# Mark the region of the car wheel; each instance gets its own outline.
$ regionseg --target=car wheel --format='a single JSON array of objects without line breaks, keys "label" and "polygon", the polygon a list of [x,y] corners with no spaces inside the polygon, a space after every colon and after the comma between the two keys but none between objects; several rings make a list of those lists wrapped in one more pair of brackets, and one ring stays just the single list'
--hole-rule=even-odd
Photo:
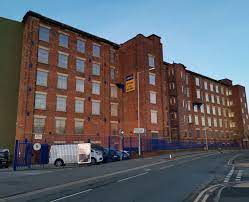
[{"label": "car wheel", "polygon": [[96,165],[97,162],[95,158],[91,158],[91,163],[92,165]]},{"label": "car wheel", "polygon": [[64,164],[63,160],[59,159],[55,161],[54,165],[57,167],[62,167]]}]

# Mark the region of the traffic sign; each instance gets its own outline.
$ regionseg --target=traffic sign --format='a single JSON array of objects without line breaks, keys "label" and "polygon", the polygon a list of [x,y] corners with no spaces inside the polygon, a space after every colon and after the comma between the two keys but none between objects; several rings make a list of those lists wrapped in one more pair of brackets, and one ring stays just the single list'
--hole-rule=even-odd
[{"label": "traffic sign", "polygon": [[141,134],[145,133],[145,128],[134,128],[134,134]]}]

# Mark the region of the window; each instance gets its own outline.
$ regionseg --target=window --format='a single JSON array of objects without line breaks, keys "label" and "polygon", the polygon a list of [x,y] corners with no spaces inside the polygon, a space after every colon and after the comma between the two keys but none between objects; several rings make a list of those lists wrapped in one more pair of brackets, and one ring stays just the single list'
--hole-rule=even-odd
[{"label": "window", "polygon": [[157,111],[151,110],[151,123],[156,124],[157,124]]},{"label": "window", "polygon": [[92,84],[92,94],[100,95],[100,83],[99,82],[93,81]]},{"label": "window", "polygon": [[155,67],[155,60],[154,62],[155,58],[154,56],[149,54],[148,57],[149,68],[150,67]]},{"label": "window", "polygon": [[212,110],[213,115],[216,115],[216,107],[214,106],[213,105]]},{"label": "window", "polygon": [[110,70],[110,78],[113,80],[117,79],[116,78],[116,71],[114,67],[111,67]]},{"label": "window", "polygon": [[197,76],[195,79],[195,82],[196,86],[200,86],[200,80]]},{"label": "window", "polygon": [[80,119],[75,119],[74,123],[75,121],[74,133],[77,134],[83,134],[84,128],[84,120]]},{"label": "window", "polygon": [[110,123],[111,127],[111,135],[115,136],[118,135],[118,122],[112,122]]},{"label": "window", "polygon": [[207,90],[208,90],[208,84],[206,80],[204,83],[204,89]]},{"label": "window", "polygon": [[224,89],[225,88],[221,87],[221,94],[225,95],[224,94]]},{"label": "window", "polygon": [[150,91],[150,103],[155,104],[156,104],[156,92]]},{"label": "window", "polygon": [[191,111],[191,102],[189,100],[187,104],[188,106],[187,105],[188,111]]},{"label": "window", "polygon": [[196,95],[199,100],[201,97],[200,89],[199,91],[197,88],[196,93]]},{"label": "window", "polygon": [[210,83],[210,91],[214,92],[212,91],[214,91],[214,87],[212,83]]},{"label": "window", "polygon": [[223,127],[223,120],[221,119],[219,119],[219,126],[222,127]]},{"label": "window", "polygon": [[96,63],[93,63],[92,68],[92,75],[94,75],[99,76],[100,74],[100,64]]},{"label": "window", "polygon": [[208,105],[206,106],[207,110],[207,114],[210,114],[210,106]]},{"label": "window", "polygon": [[40,26],[39,31],[39,40],[47,42],[49,42],[49,35],[50,29],[44,26]]},{"label": "window", "polygon": [[118,116],[118,104],[116,103],[111,103],[111,116],[116,116],[114,117]]},{"label": "window", "polygon": [[222,114],[221,109],[222,108],[218,107],[218,115],[221,116]]},{"label": "window", "polygon": [[170,100],[170,104],[173,105],[177,102],[176,101],[175,97],[171,97]]},{"label": "window", "polygon": [[204,114],[204,105],[201,105],[200,109],[202,114],[203,112]]},{"label": "window", "polygon": [[66,112],[66,100],[67,100],[66,96],[57,96],[56,107],[56,111],[59,111]]},{"label": "window", "polygon": [[92,100],[92,114],[95,115],[100,115],[100,101],[94,100]]},{"label": "window", "polygon": [[113,85],[111,85],[111,97],[113,98],[117,98],[118,97],[117,90],[117,86]]},{"label": "window", "polygon": [[111,48],[110,51],[110,61],[113,65],[116,61],[116,51],[115,50]]},{"label": "window", "polygon": [[206,102],[209,102],[209,94],[207,93],[205,93]]},{"label": "window", "polygon": [[169,89],[172,90],[176,89],[175,88],[175,83],[171,82],[169,85]]},{"label": "window", "polygon": [[100,45],[96,44],[93,44],[93,56],[98,57],[100,57]]},{"label": "window", "polygon": [[188,123],[192,123],[192,116],[190,115],[188,115]]},{"label": "window", "polygon": [[47,48],[39,47],[38,50],[38,62],[46,64],[48,64],[48,58],[49,52]]},{"label": "window", "polygon": [[156,75],[152,73],[149,73],[149,84],[151,85],[155,85],[155,79]]},{"label": "window", "polygon": [[212,127],[212,122],[211,117],[208,117],[208,127]]},{"label": "window", "polygon": [[75,112],[78,113],[84,113],[84,99],[80,98],[76,98],[75,101]]},{"label": "window", "polygon": [[214,103],[215,103],[215,100],[214,95],[211,95],[211,102]]},{"label": "window", "polygon": [[60,33],[59,36],[59,46],[63,47],[68,48],[68,36],[64,34]]},{"label": "window", "polygon": [[66,120],[65,118],[55,118],[56,130],[56,134],[65,134],[65,130]]},{"label": "window", "polygon": [[83,53],[85,52],[85,41],[81,40],[78,39],[77,42],[77,51]]},{"label": "window", "polygon": [[214,118],[214,127],[217,127],[217,120],[218,119]]},{"label": "window", "polygon": [[34,116],[34,121],[33,126],[34,124],[33,129],[33,133],[40,134],[44,133],[45,123],[45,117],[38,116]]},{"label": "window", "polygon": [[186,76],[186,85],[190,84],[189,83],[189,79],[187,78],[189,78],[187,74]]},{"label": "window", "polygon": [[194,105],[194,112],[198,112],[198,106],[196,105]]},{"label": "window", "polygon": [[67,68],[68,66],[68,54],[60,52],[59,51],[58,60],[58,66],[62,68]]},{"label": "window", "polygon": [[205,118],[203,117],[201,118],[202,122],[202,126],[205,126],[206,125],[205,120]]},{"label": "window", "polygon": [[38,92],[36,92],[35,95],[35,109],[40,109],[45,110],[46,108],[46,93]]},{"label": "window", "polygon": [[216,85],[216,93],[219,93],[219,87],[220,86]]},{"label": "window", "polygon": [[82,78],[76,78],[76,91],[79,92],[84,92],[84,79]]},{"label": "window", "polygon": [[188,88],[186,88],[186,93],[187,97],[190,97],[190,89]]},{"label": "window", "polygon": [[76,61],[76,71],[82,73],[84,73],[85,65],[85,61],[83,59],[79,58],[77,58]]},{"label": "window", "polygon": [[44,70],[39,70],[38,68],[37,72],[36,85],[43,86],[47,86],[47,84],[48,72]]},{"label": "window", "polygon": [[199,125],[199,120],[197,115],[195,115],[195,125]]},{"label": "window", "polygon": [[220,104],[220,97],[218,96],[216,97],[217,103],[218,104]]},{"label": "window", "polygon": [[57,87],[58,89],[62,89],[66,90],[67,88],[67,75],[58,74],[57,81]]},{"label": "window", "polygon": [[226,106],[225,105],[226,101],[225,103],[225,99],[226,98],[222,97],[222,105]]}]

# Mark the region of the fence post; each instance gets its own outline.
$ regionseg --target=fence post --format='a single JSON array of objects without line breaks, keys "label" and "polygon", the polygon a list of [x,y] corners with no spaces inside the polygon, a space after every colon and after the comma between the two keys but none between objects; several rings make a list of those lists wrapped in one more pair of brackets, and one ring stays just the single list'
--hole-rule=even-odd
[{"label": "fence post", "polygon": [[17,165],[17,161],[18,151],[18,147],[19,141],[17,140],[15,141],[14,156],[13,167],[13,171],[16,171]]},{"label": "fence post", "polygon": [[108,147],[110,151],[111,143],[111,138],[109,134],[108,139]]}]

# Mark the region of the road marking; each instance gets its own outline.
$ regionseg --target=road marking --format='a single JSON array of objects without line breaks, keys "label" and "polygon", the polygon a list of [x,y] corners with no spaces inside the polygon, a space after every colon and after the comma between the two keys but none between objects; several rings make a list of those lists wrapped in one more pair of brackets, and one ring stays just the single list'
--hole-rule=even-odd
[{"label": "road marking", "polygon": [[243,154],[238,154],[234,155],[231,159],[230,158],[227,164],[228,165],[232,165],[233,164],[235,159]]},{"label": "road marking", "polygon": [[227,188],[224,186],[221,188],[220,188],[214,200],[215,202],[219,202],[220,200],[221,194],[224,188]]},{"label": "road marking", "polygon": [[197,197],[194,201],[194,202],[198,202],[205,193],[209,190],[215,187],[217,187],[221,185],[222,184],[216,184],[218,185],[214,185],[207,188],[202,191]]},{"label": "road marking", "polygon": [[241,179],[243,171],[241,170],[240,169],[236,177],[236,182],[242,181],[241,180]]},{"label": "road marking", "polygon": [[74,196],[79,195],[83,193],[86,193],[91,191],[94,189],[89,189],[87,190],[86,190],[72,194],[67,196],[63,197],[50,201],[51,202],[55,202],[60,201],[64,199],[69,198]]},{"label": "road marking", "polygon": [[147,168],[149,169],[145,169],[145,171],[151,171],[151,169]]},{"label": "road marking", "polygon": [[144,173],[139,174],[126,178],[119,180],[116,182],[121,182],[129,180],[134,178],[148,174],[148,172],[144,172]]},{"label": "road marking", "polygon": [[207,198],[208,200],[209,194],[205,194],[204,198],[203,198],[202,202],[206,202]]},{"label": "road marking", "polygon": [[[159,165],[170,162],[171,161],[166,160],[164,161],[160,161],[133,168],[122,170],[112,173],[104,174],[106,175],[92,177],[78,180],[70,182],[63,184],[53,186],[31,191],[24,193],[18,194],[11,196],[6,197],[4,198],[0,198],[0,201],[13,200],[14,200],[26,197],[30,197],[30,196],[46,192],[60,189],[76,185],[89,182],[90,181],[97,180],[122,174],[142,169],[151,167],[157,165]],[[207,154],[202,155],[198,154],[190,156],[186,156],[181,158],[176,159],[175,162],[186,158],[189,158],[197,156],[202,156],[203,158],[208,157],[212,155],[217,155],[217,153],[211,153],[213,154],[205,155]]]},{"label": "road marking", "polygon": [[163,170],[174,166],[175,165],[170,165],[162,167],[158,170]]},{"label": "road marking", "polygon": [[228,183],[230,180],[234,172],[234,166],[233,166],[229,173],[227,175],[224,180],[224,183]]}]

